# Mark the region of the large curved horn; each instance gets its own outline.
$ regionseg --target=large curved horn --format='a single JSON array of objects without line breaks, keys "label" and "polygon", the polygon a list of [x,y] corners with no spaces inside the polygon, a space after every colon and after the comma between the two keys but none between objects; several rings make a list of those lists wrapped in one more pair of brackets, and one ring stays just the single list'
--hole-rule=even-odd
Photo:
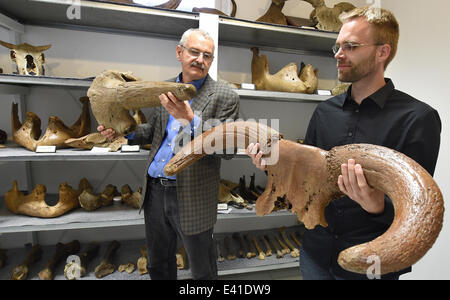
[{"label": "large curved horn", "polygon": [[[378,258],[381,264],[381,274],[399,271],[417,262],[432,247],[442,227],[444,207],[441,191],[429,173],[413,160],[398,152],[381,146],[365,144],[353,144],[334,148],[329,151],[284,140],[271,139],[271,148],[278,148],[278,161],[274,164],[268,165],[268,179],[266,190],[257,200],[256,211],[258,215],[263,215],[271,212],[277,197],[285,197],[292,205],[292,209],[307,228],[313,228],[318,224],[327,226],[323,211],[329,202],[342,196],[337,185],[341,164],[352,158],[362,165],[367,180],[370,186],[387,194],[393,202],[395,213],[394,221],[386,232],[372,241],[349,248],[340,253],[338,263],[345,269],[353,272],[365,274],[373,263],[372,258]],[[209,147],[212,138],[219,142],[225,136],[233,133],[226,130],[233,122],[212,129],[198,137],[180,151],[169,163],[165,169],[166,174],[174,175],[206,154],[192,145],[199,144],[205,148]],[[266,126],[258,124],[258,129],[244,131],[249,137],[244,139],[246,144],[253,140],[262,141],[261,136],[257,136],[257,132],[273,132]],[[241,122],[236,126],[253,127],[247,122]],[[200,154],[194,154],[192,150],[197,150]]]}]

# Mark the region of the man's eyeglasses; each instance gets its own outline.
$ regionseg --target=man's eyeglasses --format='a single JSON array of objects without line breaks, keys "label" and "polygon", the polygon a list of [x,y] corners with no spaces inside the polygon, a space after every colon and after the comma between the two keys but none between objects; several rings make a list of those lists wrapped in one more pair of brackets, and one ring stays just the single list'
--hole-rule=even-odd
[{"label": "man's eyeglasses", "polygon": [[335,44],[332,48],[332,50],[334,54],[338,53],[340,49],[345,52],[350,51],[350,52],[359,47],[366,46],[379,46],[382,44],[364,44],[348,42],[346,42],[341,45],[337,44]]},{"label": "man's eyeglasses", "polygon": [[192,57],[198,58],[201,54],[202,55],[204,60],[208,62],[210,62],[213,60],[214,56],[212,53],[206,52],[202,52],[197,49],[193,48],[188,48],[182,45],[180,45],[182,48],[187,50],[188,54]]}]

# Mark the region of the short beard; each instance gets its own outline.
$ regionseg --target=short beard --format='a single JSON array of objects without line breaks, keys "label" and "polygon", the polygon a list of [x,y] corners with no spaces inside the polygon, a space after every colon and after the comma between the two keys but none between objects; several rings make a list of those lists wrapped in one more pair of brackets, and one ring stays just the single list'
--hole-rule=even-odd
[{"label": "short beard", "polygon": [[352,64],[352,68],[346,73],[339,73],[339,69],[338,72],[338,79],[342,82],[354,82],[358,81],[363,78],[374,69],[375,65],[375,52],[373,52],[371,56],[370,56],[365,60],[361,62],[357,65]]}]

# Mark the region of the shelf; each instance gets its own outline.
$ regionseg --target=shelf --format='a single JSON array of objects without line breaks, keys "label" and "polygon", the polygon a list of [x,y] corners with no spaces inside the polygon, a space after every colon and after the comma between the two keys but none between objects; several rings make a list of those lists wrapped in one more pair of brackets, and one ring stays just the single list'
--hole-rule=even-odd
[{"label": "shelf", "polygon": [[73,88],[88,89],[92,83],[93,78],[67,78],[59,77],[37,76],[32,76],[13,74],[0,74],[0,91],[2,86],[18,86],[23,87],[42,86],[46,86],[66,88]]},{"label": "shelf", "polygon": [[[98,253],[88,265],[86,276],[79,279],[82,280],[150,280],[149,274],[139,275],[136,269],[133,273],[129,274],[125,272],[120,273],[117,269],[119,265],[131,262],[136,265],[138,259],[141,255],[139,249],[145,245],[145,240],[129,240],[125,241],[119,241],[120,245],[113,260],[117,270],[113,273],[100,279],[96,278],[94,272],[95,267],[100,263],[103,255],[109,242],[103,242],[99,243],[100,247]],[[299,257],[293,258],[287,253],[284,257],[278,258],[274,255],[267,257],[264,260],[260,260],[256,257],[250,259],[246,258],[237,258],[233,260],[226,260],[222,262],[217,262],[218,275],[221,276],[236,274],[293,268],[298,268],[299,262]],[[12,272],[13,268],[21,263],[29,252],[29,249],[24,248],[10,249],[6,250],[7,259],[6,264],[0,271],[0,280],[9,280]],[[38,280],[38,272],[44,268],[55,251],[55,246],[42,245],[43,253],[41,259],[31,266],[27,279],[32,280]],[[55,276],[54,280],[66,280],[63,274],[65,262],[61,261],[55,268]],[[190,269],[178,270],[178,279],[192,279]],[[276,230],[266,230],[262,231],[241,232],[257,236],[264,234],[272,234]],[[78,255],[86,249],[87,243],[82,242]],[[214,237],[217,241],[223,239],[224,234],[215,234]],[[297,230],[296,227],[290,227],[286,230]],[[237,250],[238,246],[234,244],[234,249]]]},{"label": "shelf", "polygon": [[75,2],[64,0],[16,0],[12,1],[0,1],[0,12],[24,24],[31,25],[68,27],[78,27],[84,30],[89,30],[105,32],[121,32],[126,33],[151,35],[175,39],[179,39],[182,34],[187,28],[198,27],[198,13],[194,13],[162,9],[147,7],[136,4],[132,5],[113,3],[81,0],[79,8],[79,19],[75,18],[70,19],[67,14],[72,17],[69,8],[73,8],[78,9]]},{"label": "shelf", "polygon": [[[144,225],[144,212],[139,213],[139,210],[131,208],[125,205],[113,205],[101,208],[94,211],[87,211],[81,208],[76,209],[56,218],[41,218],[14,214],[7,210],[4,200],[4,197],[0,197],[0,233],[10,233],[40,231],[48,231],[74,229],[98,228],[124,226],[139,225]],[[262,221],[262,217],[257,216],[254,210],[250,211],[245,209],[239,209],[233,208],[229,214],[219,213],[217,217],[218,222],[225,221],[232,219],[250,218]],[[275,212],[264,217],[266,221],[269,218],[280,218],[291,221],[296,220],[297,216],[289,211],[284,210]],[[47,202],[56,204],[59,196],[55,194],[50,194],[45,197]]]},{"label": "shelf", "polygon": [[116,152],[100,153],[94,153],[89,150],[71,148],[67,149],[57,149],[55,153],[36,153],[17,145],[7,144],[7,148],[0,148],[0,162],[24,161],[86,161],[115,160],[113,161],[122,160],[148,160],[149,150],[140,149],[140,152],[121,153],[120,151]]},{"label": "shelf", "polygon": [[[119,32],[134,34],[141,34],[173,39],[178,39],[186,29],[199,26],[199,14],[190,12],[147,7],[136,4],[132,5],[125,4],[80,0],[80,18],[68,19],[67,12],[73,2],[65,0],[14,0],[14,1],[0,1],[0,12],[24,24],[59,27],[77,27],[83,30],[88,30],[104,32]],[[331,48],[334,44],[338,33],[310,29],[306,29],[289,26],[277,25],[220,16],[219,21],[219,45],[250,48],[257,47],[267,50],[279,51],[333,57]]]},{"label": "shelf", "polygon": [[239,89],[235,91],[237,92],[241,99],[250,100],[276,101],[301,102],[318,102],[325,101],[333,96],[326,96],[311,94],[292,93],[284,92],[278,92],[258,90],[251,90]]},{"label": "shelf", "polygon": [[227,46],[248,48],[257,47],[261,49],[282,52],[304,54],[319,56],[333,57],[332,48],[337,38],[338,34],[333,32],[322,31],[314,29],[305,29],[288,26],[270,24],[231,18],[221,16],[219,19],[219,43]]}]

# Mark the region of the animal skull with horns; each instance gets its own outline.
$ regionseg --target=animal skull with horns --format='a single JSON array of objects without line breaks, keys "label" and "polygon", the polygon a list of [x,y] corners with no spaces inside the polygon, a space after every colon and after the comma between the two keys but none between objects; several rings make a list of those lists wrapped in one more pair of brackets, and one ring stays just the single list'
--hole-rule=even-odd
[{"label": "animal skull with horns", "polygon": [[0,44],[7,48],[11,49],[10,54],[12,61],[16,63],[19,74],[24,75],[34,75],[36,76],[45,75],[45,71],[43,65],[45,62],[45,57],[42,51],[48,50],[52,45],[37,46],[33,46],[29,44],[24,43],[17,45],[11,44],[0,40]]}]

